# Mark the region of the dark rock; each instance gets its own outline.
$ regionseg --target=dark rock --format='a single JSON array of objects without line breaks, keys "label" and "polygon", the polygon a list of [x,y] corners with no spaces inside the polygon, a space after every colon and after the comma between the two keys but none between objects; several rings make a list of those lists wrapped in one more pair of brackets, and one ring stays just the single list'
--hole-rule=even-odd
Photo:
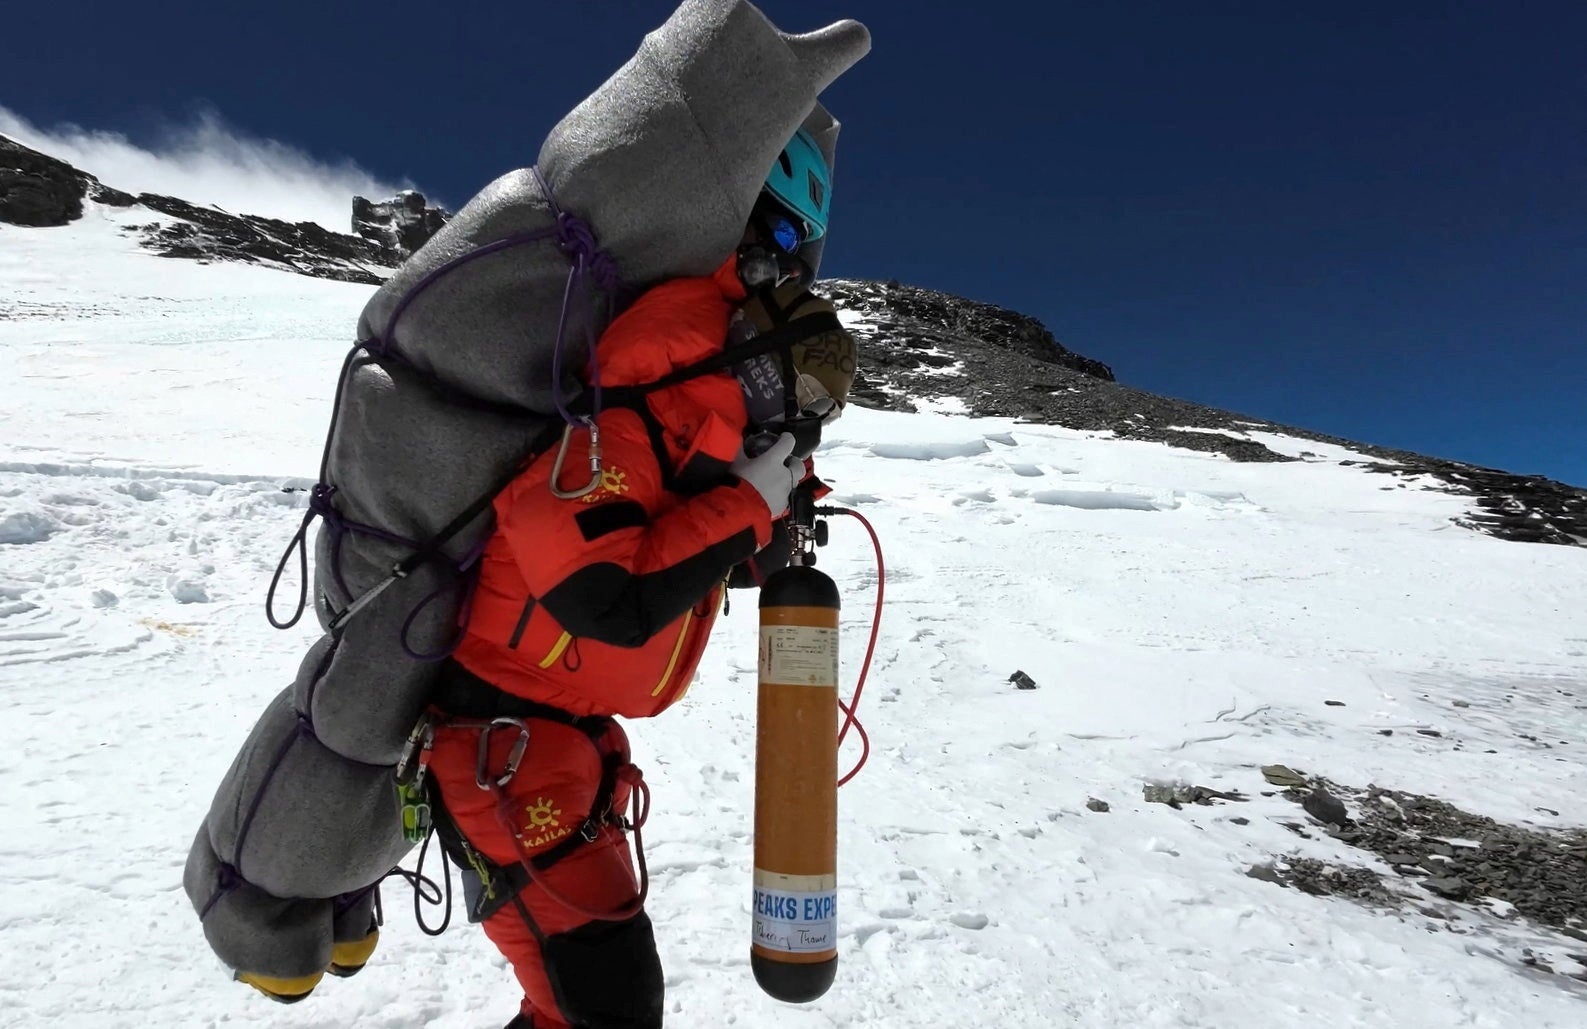
[{"label": "dark rock", "polygon": [[1244,826],[1248,825],[1250,820],[1244,817],[1237,816],[1229,819],[1230,822],[1235,825]]},{"label": "dark rock", "polygon": [[357,195],[352,200],[352,228],[355,233],[405,258],[419,249],[449,221],[452,213],[441,208],[429,206],[424,196],[416,191],[404,190],[394,197],[378,203]]},{"label": "dark rock", "polygon": [[1350,820],[1346,806],[1342,802],[1320,787],[1316,787],[1302,802],[1302,806],[1305,811],[1322,822],[1334,825],[1346,825]]},{"label": "dark rock", "polygon": [[67,163],[33,150],[0,135],[0,222],[29,227],[53,227],[65,225],[82,216],[84,197],[95,180]]},{"label": "dark rock", "polygon": [[1438,738],[1442,738],[1443,735],[1441,731],[1430,729],[1420,729],[1416,730],[1418,734],[1430,737]]},{"label": "dark rock", "polygon": [[1284,886],[1286,883],[1284,879],[1272,864],[1258,864],[1250,867],[1245,873],[1247,877]]},{"label": "dark rock", "polygon": [[1087,808],[1093,812],[1106,813],[1110,811],[1110,806],[1107,802],[1094,798],[1089,798],[1086,804]]},{"label": "dark rock", "polygon": [[1336,895],[1348,897],[1377,906],[1392,906],[1398,898],[1385,887],[1377,874],[1366,868],[1333,865],[1311,858],[1292,856],[1285,859],[1286,867],[1281,873],[1284,885],[1290,885],[1306,893],[1317,896]]},{"label": "dark rock", "polygon": [[1019,690],[1033,690],[1038,688],[1036,682],[1026,673],[1020,670],[1016,670],[1006,681],[1014,683]]},{"label": "dark rock", "polygon": [[1289,788],[1302,788],[1307,785],[1307,780],[1304,775],[1282,764],[1276,764],[1261,767],[1261,772],[1265,780],[1272,784]]},{"label": "dark rock", "polygon": [[213,208],[202,208],[175,198],[145,193],[136,197],[139,204],[181,220],[150,233],[144,243],[162,256],[265,264],[315,277],[374,284],[385,279],[372,268],[390,269],[401,263],[401,256],[360,237],[333,232],[311,222],[290,223],[251,215],[238,216]]},{"label": "dark rock", "polygon": [[1334,700],[1325,700],[1325,706],[1343,707],[1347,706],[1345,702]]},{"label": "dark rock", "polygon": [[1394,732],[1392,729],[1379,729],[1377,734],[1387,737],[1393,736]]},{"label": "dark rock", "polygon": [[96,180],[89,185],[88,196],[92,201],[108,206],[123,208],[132,206],[137,203],[137,198],[131,194],[105,186]]},{"label": "dark rock", "polygon": [[[1329,830],[1333,837],[1380,856],[1399,873],[1425,880],[1428,889],[1446,898],[1472,903],[1486,898],[1507,903],[1515,918],[1525,918],[1587,942],[1587,835],[1580,831],[1562,834],[1509,825],[1466,812],[1437,799],[1371,786],[1363,791],[1337,785],[1320,776],[1310,776],[1317,790],[1363,800],[1348,831]],[[1313,880],[1322,892],[1338,892],[1326,877]]]},{"label": "dark rock", "polygon": [[1470,892],[1469,886],[1461,879],[1457,877],[1446,876],[1426,879],[1421,884],[1430,891],[1448,899],[1460,900],[1468,896]]},{"label": "dark rock", "polygon": [[1188,802],[1208,806],[1217,800],[1244,802],[1247,798],[1237,792],[1233,793],[1214,790],[1203,786],[1151,783],[1143,785],[1143,799],[1149,803],[1161,803],[1176,808]]}]

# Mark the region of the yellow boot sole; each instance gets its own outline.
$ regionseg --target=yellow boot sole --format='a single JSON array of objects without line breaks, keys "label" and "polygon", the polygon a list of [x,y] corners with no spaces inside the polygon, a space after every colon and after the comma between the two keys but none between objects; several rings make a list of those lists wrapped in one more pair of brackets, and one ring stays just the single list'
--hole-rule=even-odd
[{"label": "yellow boot sole", "polygon": [[339,977],[350,977],[362,969],[374,952],[378,943],[379,932],[376,928],[361,940],[334,943],[331,962],[327,969],[330,974]]},{"label": "yellow boot sole", "polygon": [[274,1000],[286,1004],[296,1003],[308,996],[323,978],[325,972],[316,972],[306,976],[286,978],[265,976],[251,973],[237,973],[236,980],[247,984]]}]

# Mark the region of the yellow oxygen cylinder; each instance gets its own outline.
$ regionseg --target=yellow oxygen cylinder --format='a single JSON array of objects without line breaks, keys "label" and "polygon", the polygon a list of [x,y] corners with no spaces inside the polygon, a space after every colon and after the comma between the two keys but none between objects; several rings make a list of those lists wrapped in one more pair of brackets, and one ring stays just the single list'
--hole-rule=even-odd
[{"label": "yellow oxygen cylinder", "polygon": [[761,589],[751,965],[757,982],[768,995],[785,1002],[802,1003],[821,997],[834,982],[837,964],[836,859],[839,592],[832,578],[802,562],[773,573]]}]

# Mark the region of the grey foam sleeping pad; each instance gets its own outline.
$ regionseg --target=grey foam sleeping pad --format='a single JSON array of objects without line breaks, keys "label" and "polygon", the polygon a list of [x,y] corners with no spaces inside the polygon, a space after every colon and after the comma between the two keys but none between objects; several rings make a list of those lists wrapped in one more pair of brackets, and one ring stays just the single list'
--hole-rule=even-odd
[{"label": "grey foam sleeping pad", "polygon": [[[822,90],[870,49],[868,32],[853,20],[801,35],[784,34],[744,0],[686,0],[662,26],[645,37],[636,55],[550,132],[537,163],[552,198],[527,168],[492,182],[372,296],[358,323],[358,340],[376,342],[349,363],[330,437],[325,480],[338,518],[412,541],[429,538],[516,465],[555,407],[556,391],[571,398],[577,383],[552,381],[552,351],[569,276],[570,256],[552,240],[510,245],[447,272],[402,306],[408,293],[452,260],[519,235],[555,227],[557,208],[583,219],[614,263],[623,296],[666,278],[709,274],[733,251],[770,164],[796,128],[811,130],[831,162],[839,125],[816,100]],[[310,975],[326,966],[333,940],[356,938],[372,885],[406,853],[391,768],[433,685],[437,667],[411,655],[444,651],[455,631],[459,604],[453,576],[434,563],[395,583],[335,634],[322,637],[305,655],[294,683],[271,701],[223,780],[189,854],[183,882],[215,953],[231,968],[280,977]],[[322,624],[382,580],[410,546],[327,525],[315,541],[314,603]],[[615,298],[585,276],[572,306],[563,367],[581,368],[589,344],[615,313]],[[458,561],[482,544],[491,526],[487,512],[449,542],[445,553]],[[817,266],[819,246],[804,255]]]}]

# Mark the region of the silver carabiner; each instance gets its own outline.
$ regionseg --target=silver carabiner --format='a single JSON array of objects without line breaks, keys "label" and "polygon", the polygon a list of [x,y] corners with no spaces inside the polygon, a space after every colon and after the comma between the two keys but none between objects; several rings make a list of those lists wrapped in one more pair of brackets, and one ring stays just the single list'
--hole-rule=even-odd
[{"label": "silver carabiner", "polygon": [[584,425],[590,432],[588,455],[591,477],[588,483],[578,490],[567,491],[560,488],[559,483],[575,425],[571,422],[566,426],[554,461],[549,484],[550,491],[558,499],[577,499],[592,493],[601,486],[603,478],[602,455],[599,430],[593,419],[585,418]]},{"label": "silver carabiner", "polygon": [[395,771],[395,778],[399,784],[410,785],[417,789],[422,783],[428,761],[429,751],[433,748],[434,726],[432,714],[426,713],[421,715],[408,736]]},{"label": "silver carabiner", "polygon": [[[530,730],[521,719],[498,717],[480,730],[476,761],[476,785],[484,792],[505,787],[515,775],[525,753],[530,740]],[[489,749],[493,731],[502,727],[515,727],[520,735],[514,743],[507,759],[503,773],[491,782],[488,772]]]}]

